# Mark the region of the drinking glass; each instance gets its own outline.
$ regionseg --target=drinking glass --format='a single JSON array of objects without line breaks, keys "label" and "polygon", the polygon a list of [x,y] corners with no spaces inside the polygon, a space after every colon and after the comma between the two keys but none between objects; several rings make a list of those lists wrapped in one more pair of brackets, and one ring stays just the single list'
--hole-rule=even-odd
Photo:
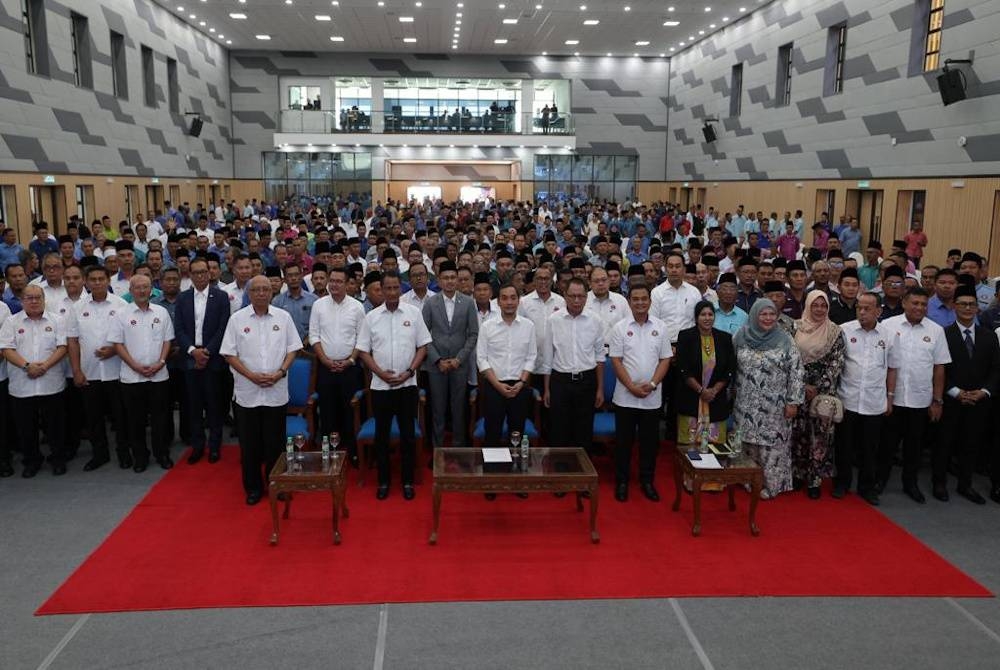
[{"label": "drinking glass", "polygon": [[511,431],[509,435],[511,450],[512,461],[516,467],[519,462],[521,437],[520,431]]},{"label": "drinking glass", "polygon": [[337,432],[333,432],[329,434],[330,448],[332,453],[337,450],[339,446],[340,442],[340,434]]},{"label": "drinking glass", "polygon": [[296,460],[300,462],[304,460],[303,450],[306,440],[305,435],[301,433],[296,433],[293,438],[293,444],[296,454]]}]

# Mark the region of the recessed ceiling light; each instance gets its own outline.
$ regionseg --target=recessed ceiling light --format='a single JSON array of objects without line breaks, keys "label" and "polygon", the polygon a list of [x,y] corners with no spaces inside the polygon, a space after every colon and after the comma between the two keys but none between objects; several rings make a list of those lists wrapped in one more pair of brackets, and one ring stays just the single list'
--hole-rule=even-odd
[{"label": "recessed ceiling light", "polygon": [[623,6],[623,11],[628,12],[632,9],[631,8],[630,6],[625,6],[624,8]]},{"label": "recessed ceiling light", "polygon": [[427,143],[429,144],[426,144],[426,148],[431,148],[431,144]]},{"label": "recessed ceiling light", "polygon": [[579,52],[574,52],[574,56],[576,57],[579,57]]},{"label": "recessed ceiling light", "polygon": [[403,38],[403,42],[406,43],[415,43],[417,42],[417,38],[411,37],[406,37],[408,38]]},{"label": "recessed ceiling light", "polygon": [[401,145],[403,146],[402,147],[406,148],[409,146],[405,143]]},{"label": "recessed ceiling light", "polygon": [[324,22],[331,21],[332,19],[333,18],[329,15],[315,15],[315,20]]},{"label": "recessed ceiling light", "polygon": [[575,45],[579,44],[579,40],[571,39],[565,41],[566,46],[567,45]]},{"label": "recessed ceiling light", "polygon": [[458,47],[458,45],[457,44],[453,44],[452,47],[452,49],[457,49]]},{"label": "recessed ceiling light", "polygon": [[356,147],[360,147],[361,145],[360,143],[356,143],[355,146]]},{"label": "recessed ceiling light", "polygon": [[211,33],[215,33],[216,32],[215,28],[209,28],[209,32]]},{"label": "recessed ceiling light", "polygon": [[182,6],[178,6],[177,9],[178,12],[182,12],[184,11],[184,7]]},{"label": "recessed ceiling light", "polygon": [[332,0],[332,6],[339,6],[339,0]]},{"label": "recessed ceiling light", "polygon": [[721,20],[723,21],[721,22],[727,22],[729,21],[729,17],[725,16],[723,16]]},{"label": "recessed ceiling light", "polygon": [[463,16],[462,12],[457,12],[456,14],[456,18],[461,18]]},{"label": "recessed ceiling light", "polygon": [[243,13],[231,13],[229,14],[230,18],[237,20],[245,20],[247,17],[247,15]]},{"label": "recessed ceiling light", "polygon": [[693,42],[695,38],[694,37],[693,35],[689,35],[687,40]]},{"label": "recessed ceiling light", "polygon": [[462,23],[463,22],[459,19],[456,19],[455,24],[457,25],[461,25]]},{"label": "recessed ceiling light", "polygon": [[651,43],[647,40],[640,40],[635,42],[636,47],[637,46],[647,46]]},{"label": "recessed ceiling light", "polygon": [[225,37],[225,35],[221,34],[221,33],[216,36],[220,39],[224,39]]},{"label": "recessed ceiling light", "polygon": [[519,148],[523,149],[524,147],[523,143],[522,145],[519,145]]},{"label": "recessed ceiling light", "polygon": [[743,12],[747,11],[745,7],[739,7],[738,10],[739,12]]},{"label": "recessed ceiling light", "polygon": [[508,40],[504,38],[498,38],[494,40],[494,44],[502,45],[508,43]]},{"label": "recessed ceiling light", "polygon": [[580,5],[579,7],[580,11],[585,11],[587,10],[587,6],[585,5]]},{"label": "recessed ceiling light", "polygon": [[455,146],[454,144],[450,144],[449,146],[450,148],[454,148]]},{"label": "recessed ceiling light", "polygon": [[399,22],[406,23],[410,23],[414,22],[414,18],[410,16],[400,16],[398,19]]},{"label": "recessed ceiling light", "polygon": [[704,10],[707,13],[711,12],[711,7],[705,7]]},{"label": "recessed ceiling light", "polygon": [[474,148],[478,148],[478,144],[473,144],[472,147]]},{"label": "recessed ceiling light", "polygon": [[703,30],[699,30],[698,33],[700,35],[704,35],[705,33],[705,31]]},{"label": "recessed ceiling light", "polygon": [[601,22],[600,21],[596,19],[591,19],[583,21],[585,22],[582,23],[587,26],[592,26],[597,25]]},{"label": "recessed ceiling light", "polygon": [[669,6],[668,8],[667,6],[667,11],[671,13],[675,11],[675,7],[671,6]]},{"label": "recessed ceiling light", "polygon": [[376,4],[380,7],[384,7],[385,4],[384,1],[380,0]]},{"label": "recessed ceiling light", "polygon": [[332,36],[331,35],[330,40],[334,42],[342,42],[346,39],[342,36]]},{"label": "recessed ceiling light", "polygon": [[421,2],[417,1],[419,2],[415,2],[415,6],[419,8],[420,7],[422,7],[422,2]]},{"label": "recessed ceiling light", "polygon": [[607,58],[608,57],[612,57],[612,53],[611,52],[607,52],[609,53],[606,53]]},{"label": "recessed ceiling light", "polygon": [[637,53],[633,53],[633,57],[637,57],[640,55]]},{"label": "recessed ceiling light", "polygon": [[514,18],[506,18],[508,19],[503,19],[502,23],[510,25],[518,23],[518,19]]},{"label": "recessed ceiling light", "polygon": [[285,0],[285,4],[287,5],[291,5],[293,4],[293,0]]},{"label": "recessed ceiling light", "polygon": [[710,23],[709,28],[712,29],[716,28],[716,24],[711,24]]},{"label": "recessed ceiling light", "polygon": [[232,43],[232,41],[230,40],[226,40],[226,44],[229,45],[233,44]]},{"label": "recessed ceiling light", "polygon": [[199,25],[203,27],[207,25],[205,21],[201,21],[200,20]]},{"label": "recessed ceiling light", "polygon": [[496,148],[502,148],[502,145],[496,145]]},{"label": "recessed ceiling light", "polygon": [[670,51],[672,52],[676,50],[675,49],[674,47],[670,47],[669,50]]},{"label": "recessed ceiling light", "polygon": [[465,5],[461,2],[460,2],[455,5],[459,8],[463,8],[464,6]]},{"label": "recessed ceiling light", "polygon": [[547,51],[543,51],[542,54],[542,56],[547,56]]},{"label": "recessed ceiling light", "polygon": [[536,10],[540,10],[543,8],[542,4],[536,4],[535,6]]},{"label": "recessed ceiling light", "polygon": [[193,19],[197,18],[195,14],[189,14],[189,18],[192,19]]},{"label": "recessed ceiling light", "polygon": [[267,41],[271,39],[270,35],[264,34],[258,34],[254,36],[257,38],[255,39]]},{"label": "recessed ceiling light", "polygon": [[674,27],[680,25],[680,22],[675,20],[668,20],[663,23],[663,26],[670,27]]}]

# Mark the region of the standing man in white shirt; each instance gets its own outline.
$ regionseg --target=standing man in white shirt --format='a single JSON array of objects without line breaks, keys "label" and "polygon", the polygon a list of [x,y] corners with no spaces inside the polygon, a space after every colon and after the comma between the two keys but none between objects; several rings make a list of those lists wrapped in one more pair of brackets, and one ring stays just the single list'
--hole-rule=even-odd
[{"label": "standing man in white shirt", "polygon": [[[553,313],[566,310],[566,302],[563,297],[552,292],[552,270],[547,266],[541,266],[535,272],[534,291],[526,295],[519,301],[518,310],[519,315],[528,318],[535,326],[536,348],[539,353],[532,370],[532,384],[541,394],[544,389],[544,373],[540,353],[544,346],[549,327],[548,319]],[[542,426],[539,428],[546,439],[550,438],[549,410],[543,406],[541,417]]]},{"label": "standing man in white shirt", "polygon": [[837,393],[844,406],[843,422],[837,427],[835,443],[836,470],[833,498],[842,498],[851,488],[855,461],[859,464],[857,488],[858,494],[871,505],[879,505],[879,496],[876,485],[876,462],[880,437],[886,417],[892,414],[897,372],[889,363],[895,332],[879,321],[881,310],[879,297],[873,293],[865,293],[857,299],[857,319],[841,325],[846,346],[844,366]]},{"label": "standing man in white shirt", "polygon": [[629,288],[628,301],[631,313],[612,327],[610,335],[609,358],[617,379],[612,401],[614,407],[617,445],[615,452],[616,480],[615,499],[621,503],[627,500],[633,442],[638,438],[640,487],[645,497],[654,502],[661,500],[654,484],[656,458],[659,447],[659,413],[662,401],[661,384],[669,369],[673,350],[665,333],[665,324],[661,319],[649,315],[651,300],[649,287],[644,283],[637,283]]},{"label": "standing man in white shirt", "polygon": [[153,457],[163,469],[173,468],[167,437],[167,422],[170,418],[169,405],[169,380],[166,362],[174,336],[173,324],[165,308],[150,303],[151,280],[143,275],[134,275],[129,286],[134,302],[116,313],[108,338],[123,363],[119,368],[133,459],[133,472],[140,473],[147,469],[150,455],[145,436],[146,421],[148,416]]},{"label": "standing man in white shirt", "polygon": [[347,276],[345,268],[331,268],[329,272],[328,295],[317,300],[312,307],[309,324],[309,340],[318,363],[317,384],[321,429],[322,434],[327,435],[332,432],[339,432],[344,446],[352,463],[357,465],[356,428],[350,403],[354,395],[363,386],[363,372],[357,361],[357,343],[365,316],[364,305],[347,295]]},{"label": "standing man in white shirt", "polygon": [[228,322],[220,350],[233,371],[237,426],[240,440],[242,479],[247,505],[256,505],[263,495],[265,482],[284,445],[286,408],[289,401],[287,372],[302,344],[291,316],[285,311],[270,304],[272,294],[269,280],[263,276],[256,276],[247,284],[251,304],[232,315]]},{"label": "standing man in white shirt", "polygon": [[[11,461],[10,442],[10,437],[13,433],[9,429],[7,423],[10,407],[8,368],[6,359],[0,350],[0,434],[3,438],[0,442],[0,478],[11,477],[14,473]],[[11,316],[11,312],[6,303],[0,301],[0,333],[4,324]]]},{"label": "standing man in white shirt", "polygon": [[604,354],[604,324],[596,315],[585,309],[587,290],[585,282],[577,277],[569,280],[566,291],[566,309],[549,316],[548,330],[541,353],[544,382],[543,403],[551,410],[550,444],[555,447],[576,447],[590,449],[592,445],[594,410],[604,404],[603,382]]},{"label": "standing man in white shirt", "polygon": [[652,289],[650,314],[664,321],[666,328],[666,336],[671,344],[675,345],[680,331],[694,326],[694,307],[702,298],[701,292],[694,286],[684,281],[685,267],[683,256],[678,253],[671,253],[666,260],[667,281]]},{"label": "standing man in white shirt", "polygon": [[416,375],[426,355],[426,347],[432,340],[420,311],[400,301],[400,278],[397,271],[385,271],[382,276],[381,285],[385,302],[367,314],[358,341],[357,349],[361,358],[372,374],[371,387],[372,406],[376,424],[375,443],[378,471],[377,499],[383,500],[389,495],[390,477],[388,452],[392,419],[396,418],[400,436],[403,494],[405,500],[414,499],[415,439],[415,424],[418,396]]},{"label": "standing man in white shirt", "polygon": [[400,299],[402,303],[415,307],[418,311],[422,310],[426,300],[435,293],[428,288],[429,280],[429,274],[426,266],[422,263],[417,263],[410,266],[408,275],[411,287],[411,290],[402,295]]},{"label": "standing man in white shirt", "polygon": [[44,422],[50,450],[49,459],[54,475],[66,474],[62,416],[64,410],[62,392],[65,385],[65,376],[61,362],[66,353],[66,338],[63,321],[45,310],[45,298],[43,289],[36,285],[25,287],[22,298],[23,310],[7,318],[0,329],[0,348],[8,364],[9,388],[14,420],[24,465],[22,477],[31,479],[40,471],[43,460],[39,445],[39,429]]},{"label": "standing man in white shirt", "polygon": [[629,300],[623,295],[610,292],[610,282],[608,278],[608,274],[604,268],[594,268],[591,273],[590,282],[591,290],[588,294],[586,308],[595,312],[605,325],[605,345],[609,344],[612,330],[618,322],[629,317]]},{"label": "standing man in white shirt", "polygon": [[124,310],[127,304],[122,298],[109,293],[109,274],[104,267],[95,265],[87,268],[86,285],[90,294],[74,305],[67,320],[68,351],[73,384],[79,389],[92,450],[92,458],[83,467],[83,471],[93,471],[111,460],[106,429],[107,418],[114,419],[116,431],[116,448],[119,466],[124,469],[133,467],[120,382],[121,361],[108,339],[117,311]]},{"label": "standing man in white shirt", "polygon": [[937,423],[942,417],[945,374],[945,365],[951,362],[944,330],[927,317],[928,294],[923,288],[910,288],[903,299],[904,313],[881,322],[889,331],[892,342],[888,366],[897,369],[895,395],[890,397],[893,402],[892,417],[888,437],[880,446],[877,487],[880,494],[889,480],[895,448],[901,437],[903,442],[903,467],[902,478],[904,492],[917,503],[923,504],[926,500],[918,485],[917,479],[924,438],[930,423]]}]

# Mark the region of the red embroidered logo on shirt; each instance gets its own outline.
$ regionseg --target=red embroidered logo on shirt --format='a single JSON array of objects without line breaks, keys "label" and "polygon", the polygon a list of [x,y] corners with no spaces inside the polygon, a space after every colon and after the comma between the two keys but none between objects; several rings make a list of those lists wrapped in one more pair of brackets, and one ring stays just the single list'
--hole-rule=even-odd
[{"label": "red embroidered logo on shirt", "polygon": [[251,331],[250,327],[246,327],[242,330],[245,334],[249,334]]},{"label": "red embroidered logo on shirt", "polygon": [[46,326],[45,328],[45,332],[52,332],[53,330],[51,326]]},{"label": "red embroidered logo on shirt", "polygon": [[158,324],[160,323],[160,319],[158,318],[154,318],[153,322],[154,324]]},{"label": "red embroidered logo on shirt", "polygon": [[109,314],[110,316],[114,316],[115,315],[115,311],[114,310],[110,310]]},{"label": "red embroidered logo on shirt", "polygon": [[924,342],[929,343],[931,342],[931,340],[930,336],[924,336],[923,339]]},{"label": "red embroidered logo on shirt", "polygon": [[24,334],[25,332],[26,331],[22,328],[23,329],[18,329],[18,334]]},{"label": "red embroidered logo on shirt", "polygon": [[137,321],[135,320],[131,320],[130,323],[132,326],[136,326],[137,325]]},{"label": "red embroidered logo on shirt", "polygon": [[632,337],[633,335],[633,331],[627,331],[627,335],[628,337]]},{"label": "red embroidered logo on shirt", "polygon": [[615,305],[611,305],[610,307],[610,311],[614,311],[616,310],[616,306]]},{"label": "red embroidered logo on shirt", "polygon": [[403,326],[406,327],[410,327],[411,323],[409,320],[403,322]]},{"label": "red embroidered logo on shirt", "polygon": [[654,330],[652,332],[652,336],[655,337],[656,337],[659,335],[658,331]]},{"label": "red embroidered logo on shirt", "polygon": [[84,317],[89,317],[89,312],[83,312],[82,315]]},{"label": "red embroidered logo on shirt", "polygon": [[276,332],[280,330],[280,328],[278,325],[274,325],[272,330]]},{"label": "red embroidered logo on shirt", "polygon": [[850,340],[850,341],[852,344],[857,342],[857,339],[855,337],[851,337]]}]

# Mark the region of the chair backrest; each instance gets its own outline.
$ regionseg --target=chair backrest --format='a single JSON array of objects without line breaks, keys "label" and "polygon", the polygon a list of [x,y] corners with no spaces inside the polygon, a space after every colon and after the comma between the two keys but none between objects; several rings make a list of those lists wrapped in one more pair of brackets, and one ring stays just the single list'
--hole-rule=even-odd
[{"label": "chair backrest", "polygon": [[293,361],[288,373],[289,407],[289,412],[303,411],[306,407],[310,398],[315,392],[316,380],[315,358],[311,353],[300,352]]},{"label": "chair backrest", "polygon": [[617,383],[617,378],[610,357],[606,357],[604,365],[604,378],[603,382],[604,400],[605,405],[609,410]]}]

